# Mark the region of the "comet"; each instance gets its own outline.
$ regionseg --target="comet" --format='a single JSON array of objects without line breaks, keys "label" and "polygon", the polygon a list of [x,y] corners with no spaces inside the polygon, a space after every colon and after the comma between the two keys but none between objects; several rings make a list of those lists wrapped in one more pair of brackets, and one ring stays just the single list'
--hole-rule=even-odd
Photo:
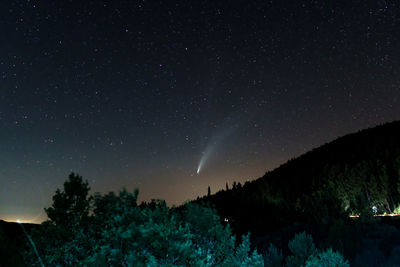
[{"label": "comet", "polygon": [[214,149],[215,146],[208,145],[206,148],[206,149],[202,154],[202,156],[199,162],[197,170],[197,174],[199,175],[202,168],[205,163],[208,159],[212,153]]},{"label": "comet", "polygon": [[203,166],[203,165],[207,159],[209,157],[205,157],[205,154],[209,154],[204,152],[199,162],[197,170],[197,174],[199,175],[201,170]]},{"label": "comet", "polygon": [[201,169],[201,165],[199,165],[197,171],[198,176],[199,174]]},{"label": "comet", "polygon": [[237,129],[239,124],[237,123],[233,123],[229,125],[225,124],[223,128],[215,133],[210,139],[210,140],[207,144],[205,149],[202,153],[197,169],[197,175],[199,175],[207,161],[209,160],[214,153],[216,149],[222,146],[224,140],[229,136]]},{"label": "comet", "polygon": [[251,108],[245,112],[237,112],[230,115],[226,117],[224,121],[217,128],[214,123],[208,130],[211,128],[216,130],[210,138],[204,139],[208,141],[203,151],[198,164],[196,173],[200,176],[200,172],[204,169],[206,164],[212,157],[215,151],[221,147],[226,139],[236,132],[237,129],[245,123],[251,122],[253,117],[257,114],[257,106]]}]

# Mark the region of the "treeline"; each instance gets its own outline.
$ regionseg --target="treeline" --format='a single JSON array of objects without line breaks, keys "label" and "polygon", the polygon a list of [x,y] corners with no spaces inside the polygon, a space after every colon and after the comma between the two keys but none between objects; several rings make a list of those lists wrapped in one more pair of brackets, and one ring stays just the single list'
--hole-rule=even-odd
[{"label": "treeline", "polygon": [[264,258],[255,250],[251,250],[250,245],[249,235],[242,236],[239,241],[232,233],[229,226],[224,226],[215,210],[204,206],[193,204],[186,204],[179,209],[167,207],[164,201],[156,200],[146,203],[137,204],[138,190],[132,193],[123,190],[117,194],[113,193],[88,195],[89,185],[79,175],[71,174],[64,184],[63,190],[57,190],[51,207],[45,209],[49,220],[32,230],[31,237],[35,246],[24,246],[28,249],[24,256],[24,261],[30,266],[264,266]]},{"label": "treeline", "polygon": [[[123,190],[117,194],[113,193],[88,195],[89,185],[79,175],[71,174],[61,190],[57,190],[53,198],[53,205],[46,210],[49,220],[31,229],[30,233],[25,236],[25,243],[21,240],[12,246],[1,232],[0,266],[294,266],[350,266],[343,252],[350,250],[358,252],[352,262],[356,266],[382,266],[383,262],[390,266],[399,262],[400,246],[394,247],[388,238],[400,241],[400,232],[395,227],[387,226],[382,228],[367,218],[354,229],[354,225],[331,225],[328,232],[332,242],[320,242],[321,237],[313,229],[308,230],[317,234],[316,244],[312,237],[304,232],[296,234],[293,230],[285,233],[277,231],[275,236],[291,236],[285,243],[276,242],[254,235],[251,242],[249,233],[238,238],[232,232],[229,224],[213,209],[207,206],[191,203],[175,208],[168,208],[163,200],[154,200],[148,203],[137,204],[138,191],[130,192]],[[358,240],[356,235],[362,235],[372,241],[376,245],[385,245],[391,251],[386,255],[377,248],[359,251],[360,246],[353,246],[352,239]],[[337,240],[344,240],[338,247]],[[378,265],[367,265],[372,262],[379,263]]]},{"label": "treeline", "polygon": [[131,192],[123,190],[118,193],[99,194],[89,195],[89,185],[79,175],[71,174],[61,190],[57,190],[53,198],[53,205],[45,210],[49,219],[27,233],[26,240],[33,241],[20,244],[18,252],[23,258],[19,261],[6,261],[1,257],[0,266],[238,266],[289,266],[293,267],[308,266],[349,266],[348,261],[338,252],[328,249],[318,249],[311,236],[304,233],[296,234],[287,245],[289,252],[285,253],[271,243],[265,253],[261,254],[251,246],[249,234],[237,238],[232,233],[229,224],[224,224],[222,218],[211,207],[190,203],[174,208],[167,207],[164,201],[154,200],[149,203],[137,204],[138,190]]}]

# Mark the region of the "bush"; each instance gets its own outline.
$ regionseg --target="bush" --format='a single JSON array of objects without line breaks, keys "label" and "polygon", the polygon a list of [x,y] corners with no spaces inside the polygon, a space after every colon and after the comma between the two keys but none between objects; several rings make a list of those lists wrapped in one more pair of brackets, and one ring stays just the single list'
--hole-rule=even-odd
[{"label": "bush", "polygon": [[319,253],[315,255],[311,255],[305,264],[305,267],[350,267],[349,263],[345,260],[341,254],[337,252],[335,252],[331,249],[326,250],[326,251]]}]

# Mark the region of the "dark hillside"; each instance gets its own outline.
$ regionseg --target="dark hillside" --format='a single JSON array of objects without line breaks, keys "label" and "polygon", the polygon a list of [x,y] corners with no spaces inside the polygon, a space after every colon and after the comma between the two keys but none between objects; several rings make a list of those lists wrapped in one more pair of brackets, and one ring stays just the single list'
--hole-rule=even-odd
[{"label": "dark hillside", "polygon": [[[6,238],[14,238],[17,236],[23,236],[23,231],[21,227],[18,223],[14,222],[8,222],[1,220],[0,221],[0,229],[2,229]],[[23,225],[27,232],[30,232],[32,228],[34,228],[38,226],[37,224],[23,223]]]},{"label": "dark hillside", "polygon": [[[23,263],[23,249],[27,245],[26,238],[21,227],[18,223],[7,222],[0,220],[0,266],[26,266]],[[23,224],[28,233],[33,228],[38,226],[33,224]]]},{"label": "dark hillside", "polygon": [[221,215],[229,219],[236,230],[240,232],[249,230],[255,233],[261,233],[278,227],[309,223],[325,223],[334,218],[344,217],[350,213],[359,214],[374,207],[378,213],[392,213],[397,207],[400,202],[399,190],[400,186],[400,122],[396,121],[344,136],[291,160],[256,180],[243,184],[234,184],[231,189],[218,192],[214,195],[200,199],[216,206]]}]

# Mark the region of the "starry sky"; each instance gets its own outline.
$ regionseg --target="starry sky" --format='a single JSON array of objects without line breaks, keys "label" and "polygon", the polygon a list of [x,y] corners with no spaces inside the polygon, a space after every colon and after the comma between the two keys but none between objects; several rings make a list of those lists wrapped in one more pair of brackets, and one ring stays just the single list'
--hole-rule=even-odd
[{"label": "starry sky", "polygon": [[398,1],[385,0],[331,1],[287,1],[235,0],[225,1],[193,0],[188,1],[132,0],[97,1],[67,0],[63,1],[5,0],[0,11],[0,220],[40,222],[46,218],[43,208],[51,205],[51,197],[73,170],[88,180],[93,192],[104,192],[140,188],[140,200],[165,199],[170,206],[207,194],[207,186],[214,192],[225,187],[225,183],[255,179],[290,159],[345,134],[400,118],[400,7]]}]

